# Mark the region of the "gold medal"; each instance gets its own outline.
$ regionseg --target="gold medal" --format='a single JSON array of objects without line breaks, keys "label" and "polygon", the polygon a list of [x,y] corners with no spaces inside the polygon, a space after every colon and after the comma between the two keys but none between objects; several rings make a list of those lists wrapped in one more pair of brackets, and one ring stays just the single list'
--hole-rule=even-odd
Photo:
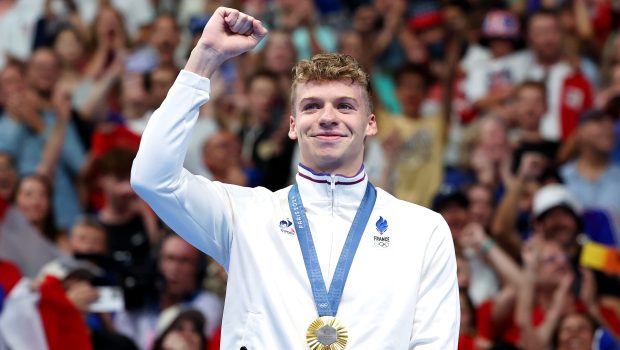
[{"label": "gold medal", "polygon": [[322,316],[313,321],[308,328],[306,336],[307,342],[311,350],[344,350],[347,343],[348,337],[348,329],[334,317],[330,316]]}]

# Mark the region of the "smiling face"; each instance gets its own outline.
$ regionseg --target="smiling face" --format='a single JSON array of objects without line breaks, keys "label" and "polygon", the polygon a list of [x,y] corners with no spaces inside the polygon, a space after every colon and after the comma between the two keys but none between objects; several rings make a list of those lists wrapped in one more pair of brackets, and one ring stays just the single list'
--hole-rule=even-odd
[{"label": "smiling face", "polygon": [[360,169],[363,161],[365,137],[376,134],[377,130],[376,117],[370,113],[367,101],[368,97],[363,88],[359,85],[343,79],[336,81],[313,81],[297,84],[294,89],[293,114],[290,118],[290,124],[289,137],[299,142],[301,162],[315,171],[352,176]]},{"label": "smiling face", "polygon": [[558,333],[558,343],[557,350],[571,350],[586,349],[591,346],[595,330],[592,323],[585,314],[573,313],[563,317],[560,323]]},{"label": "smiling face", "polygon": [[16,197],[16,203],[17,207],[30,223],[36,226],[42,225],[44,220],[50,209],[50,194],[44,183],[38,177],[27,177],[22,180],[17,190]]}]

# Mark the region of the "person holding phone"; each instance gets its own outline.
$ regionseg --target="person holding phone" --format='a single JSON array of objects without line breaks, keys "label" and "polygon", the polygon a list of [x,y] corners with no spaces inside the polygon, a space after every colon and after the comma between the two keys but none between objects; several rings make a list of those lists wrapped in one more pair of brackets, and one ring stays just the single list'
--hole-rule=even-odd
[{"label": "person holding phone", "polygon": [[300,161],[295,184],[275,192],[262,188],[249,188],[213,182],[188,172],[182,166],[192,128],[198,116],[198,108],[210,99],[210,78],[223,62],[254,48],[268,32],[259,21],[234,9],[218,8],[204,28],[202,36],[161,106],[153,115],[143,135],[139,151],[132,168],[131,184],[135,190],[175,232],[220,263],[229,273],[228,286],[222,328],[221,349],[457,349],[460,313],[454,247],[448,226],[440,215],[417,205],[397,199],[369,182],[363,163],[365,139],[377,133],[377,123],[371,107],[368,76],[352,57],[338,54],[320,54],[297,63],[293,72],[289,138],[299,141]]}]

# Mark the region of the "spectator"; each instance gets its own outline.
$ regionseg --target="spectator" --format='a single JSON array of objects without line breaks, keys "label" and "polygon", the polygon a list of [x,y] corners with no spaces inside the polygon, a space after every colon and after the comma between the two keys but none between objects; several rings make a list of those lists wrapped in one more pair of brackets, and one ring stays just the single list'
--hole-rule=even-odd
[{"label": "spectator", "polygon": [[8,154],[0,152],[0,222],[4,213],[7,208],[15,190],[18,180],[17,172],[14,164],[12,158]]},{"label": "spectator", "polygon": [[90,38],[92,41],[92,56],[87,69],[90,76],[97,77],[101,71],[113,62],[117,55],[124,54],[129,45],[130,40],[124,25],[125,17],[118,11],[112,7],[108,6],[104,6],[97,12],[97,16],[91,26],[91,31]]},{"label": "spectator", "polygon": [[458,349],[461,350],[477,350],[475,343],[476,328],[475,327],[476,322],[475,319],[475,309],[471,301],[467,295],[467,291],[462,289],[459,291],[460,307],[461,313]]},{"label": "spectator", "polygon": [[493,115],[489,115],[482,118],[475,124],[471,125],[469,131],[471,139],[469,147],[470,151],[468,159],[470,168],[473,172],[477,182],[496,190],[504,185],[507,181],[510,169],[510,157],[511,149],[508,139],[506,123],[500,118]]},{"label": "spectator", "polygon": [[394,76],[396,84],[397,97],[403,109],[403,116],[386,115],[379,118],[379,123],[383,123],[380,136],[388,144],[386,150],[389,161],[386,167],[388,178],[384,181],[386,189],[395,193],[399,198],[425,206],[429,206],[433,197],[439,188],[443,176],[442,157],[445,135],[445,121],[441,115],[436,114],[426,115],[423,106],[431,81],[426,68],[418,65],[407,65],[397,71]]},{"label": "spectator", "polygon": [[[123,90],[123,94],[126,98],[125,103],[128,103],[127,112],[124,113],[128,129],[138,135],[142,134],[151,115],[154,110],[159,107],[173,83],[178,73],[178,69],[166,66],[154,68],[144,79],[134,74],[131,86],[128,80]],[[135,86],[142,83],[145,86]],[[129,106],[137,106],[135,109]]]},{"label": "spectator", "polygon": [[40,175],[31,175],[21,179],[16,189],[14,204],[20,211],[33,227],[37,229],[39,233],[52,243],[60,247],[66,248],[66,238],[63,234],[56,226],[53,214],[53,204],[52,200],[53,194],[52,184],[44,177]]},{"label": "spectator", "polygon": [[275,190],[286,185],[289,177],[288,169],[291,162],[294,144],[287,136],[288,123],[284,117],[283,100],[278,85],[278,76],[268,71],[258,71],[247,80],[247,106],[244,117],[244,124],[240,132],[240,136],[242,143],[241,154],[245,167],[254,168],[258,174],[258,179],[249,179],[249,184],[259,184],[269,189]]},{"label": "spectator", "polygon": [[[571,293],[571,288],[574,278],[574,274],[571,268],[567,257],[558,243],[536,237],[527,243],[524,247],[523,255],[524,265],[524,275],[521,285],[523,289],[518,295],[515,313],[515,318],[520,331],[520,337],[513,337],[513,344],[520,343],[524,349],[537,349],[549,347],[553,339],[553,335],[558,326],[562,315],[578,312],[590,312],[598,309],[597,302],[593,294],[589,295],[583,291],[596,288],[589,284],[595,279],[587,277],[584,270],[582,277],[581,295],[577,296]],[[562,339],[563,343],[567,339]]]},{"label": "spectator", "polygon": [[85,40],[80,32],[72,26],[66,26],[57,33],[53,44],[53,48],[60,61],[61,70],[59,79],[59,83],[66,87],[70,91],[74,91],[75,87],[79,84],[84,77],[82,71],[85,61],[86,49]]},{"label": "spectator", "polygon": [[[55,91],[54,86],[57,81],[59,70],[58,59],[50,49],[42,48],[35,51],[29,64],[27,73],[28,87],[25,91],[11,95],[8,104],[9,108],[6,112],[10,117],[0,118],[0,149],[8,153],[15,159],[19,173],[23,176],[35,172],[45,156],[44,147],[47,138],[55,124],[67,117],[66,100],[62,91]],[[77,197],[74,180],[82,165],[85,153],[76,130],[72,122],[68,120],[64,137],[60,138],[58,161],[50,169],[54,181],[54,216],[60,229],[68,229],[81,211]]]},{"label": "spectator", "polygon": [[332,28],[321,24],[319,20],[315,3],[311,0],[292,1],[290,0],[279,0],[276,6],[280,12],[277,18],[279,21],[275,23],[275,27],[291,33],[291,38],[297,53],[297,59],[305,59],[322,52],[333,52],[336,48],[336,36]]},{"label": "spectator", "polygon": [[241,146],[237,137],[229,131],[221,130],[217,132],[206,141],[203,148],[203,160],[205,165],[213,176],[213,180],[231,184],[235,184],[240,186],[244,186],[248,185],[248,178],[251,178],[242,167],[241,163]]},{"label": "spectator", "polygon": [[489,229],[495,212],[495,199],[492,189],[482,184],[477,183],[467,187],[466,192],[466,196],[469,203],[468,208],[469,214],[468,214],[471,221],[477,223],[486,229]]},{"label": "spectator", "polygon": [[180,35],[178,26],[176,20],[172,15],[166,14],[161,14],[153,20],[150,36],[150,46],[154,51],[157,58],[157,67],[175,70],[178,69],[179,65],[175,60],[175,54],[180,42]]},{"label": "spectator", "polygon": [[117,282],[112,280],[113,267],[106,263],[103,258],[108,255],[107,240],[107,233],[104,227],[93,217],[81,217],[72,228],[68,238],[67,251],[70,255],[58,258],[44,266],[41,271],[40,276],[52,275],[61,279],[66,277],[71,271],[79,268],[83,268],[87,269],[102,279],[108,282]]},{"label": "spectator", "polygon": [[[88,326],[88,333],[93,350],[117,349],[120,350],[136,350],[138,349],[132,340],[125,336],[104,326],[100,327],[95,327],[85,322],[90,311],[90,304],[97,300],[99,293],[93,283],[96,278],[87,270],[75,269],[62,279],[62,284],[66,291],[66,297],[71,303],[76,308],[82,313],[82,322]],[[89,314],[95,318],[103,318],[111,316],[106,313]],[[63,317],[60,312],[58,315],[50,315],[56,319]],[[61,338],[65,345],[69,342]],[[44,323],[47,317],[43,317]],[[63,332],[63,329],[58,330]]]},{"label": "spectator", "polygon": [[200,289],[201,280],[206,268],[206,260],[202,253],[174,234],[170,234],[164,238],[159,255],[157,268],[162,279],[155,299],[139,310],[121,312],[115,319],[116,329],[133,339],[143,348],[150,348],[156,339],[157,324],[164,311],[176,305],[191,307],[201,312],[206,319],[205,330],[206,337],[211,337],[220,324],[223,310],[221,300],[213,294]]},{"label": "spectator", "polygon": [[0,117],[4,117],[4,110],[7,106],[8,98],[13,94],[23,91],[25,87],[24,72],[24,68],[22,63],[15,61],[9,61],[0,72]]},{"label": "spectator", "polygon": [[559,151],[560,143],[556,141],[550,141],[543,136],[540,131],[540,122],[546,111],[546,89],[543,83],[531,81],[525,81],[518,86],[516,94],[518,109],[517,129],[511,133],[512,142],[515,148],[513,152],[511,169],[514,174],[517,171],[523,158],[527,154],[534,154],[539,155],[540,164],[538,166],[540,171],[547,168],[554,168],[556,165]]},{"label": "spectator", "polygon": [[520,34],[519,22],[513,14],[506,10],[492,10],[486,14],[482,27],[483,43],[488,45],[491,55],[489,59],[472,68],[466,79],[465,93],[476,108],[483,111],[491,108],[495,105],[512,96],[517,82],[517,77],[512,68],[512,53],[516,50]]},{"label": "spectator", "polygon": [[572,312],[562,317],[559,323],[556,339],[556,349],[561,350],[567,350],[572,348],[587,349],[594,349],[594,336],[596,328],[594,321],[586,314],[577,312]]},{"label": "spectator", "polygon": [[528,45],[531,50],[524,53],[515,59],[514,63],[518,70],[518,80],[531,79],[539,81],[544,81],[547,87],[547,103],[548,109],[541,123],[541,133],[545,138],[553,141],[558,140],[564,140],[571,135],[574,131],[581,113],[592,105],[593,101],[592,86],[579,68],[571,65],[563,55],[562,44],[562,33],[559,16],[555,11],[541,10],[531,14],[528,19],[527,28]]},{"label": "spectator", "polygon": [[616,211],[620,210],[620,204],[618,200],[620,196],[620,186],[616,180],[620,175],[620,167],[611,162],[610,155],[615,145],[614,117],[602,110],[590,110],[581,116],[578,131],[578,154],[575,160],[563,166],[560,171],[568,189],[587,207],[598,207]]},{"label": "spectator", "polygon": [[[42,12],[42,2],[35,3],[19,0],[8,0],[3,2],[0,8],[0,37],[5,38],[0,44],[0,69],[3,69],[7,61],[11,58],[27,61],[31,55],[33,45],[36,22]],[[13,40],[5,40],[10,37]]]},{"label": "spectator", "polygon": [[[253,58],[259,61],[254,65],[258,70],[262,69],[270,71],[274,73],[278,76],[278,91],[290,91],[290,73],[297,56],[296,48],[293,44],[292,38],[290,33],[282,30],[273,30],[266,39],[263,49],[258,56]],[[246,75],[251,76],[254,71],[249,67],[245,67]]]},{"label": "spectator", "polygon": [[155,246],[159,241],[159,236],[156,219],[143,202],[135,195],[129,184],[129,179],[132,162],[135,155],[132,151],[121,148],[113,148],[102,155],[97,161],[95,167],[98,181],[104,196],[104,206],[98,214],[98,218],[106,230],[110,257],[126,268],[144,272],[149,268],[150,247]]},{"label": "spectator", "polygon": [[[527,348],[605,348],[604,340],[619,334],[618,277],[595,271],[600,316],[587,309],[555,317],[552,305],[524,300],[529,290],[539,300],[541,284],[521,279],[515,283],[504,268],[522,260],[522,248],[533,238],[543,240],[539,254],[553,260],[562,253],[574,268],[578,263],[582,237],[611,247],[620,245],[620,203],[615,182],[620,155],[620,35],[614,26],[620,17],[620,7],[610,0],[510,1],[509,6],[483,1],[311,1],[246,1],[237,4],[271,27],[264,46],[224,64],[211,82],[211,103],[201,107],[184,162],[189,172],[224,182],[250,186],[283,187],[292,180],[286,175],[297,170],[296,152],[285,142],[289,124],[290,71],[297,57],[335,49],[357,58],[370,74],[381,137],[366,138],[364,162],[369,181],[391,193],[412,195],[409,200],[433,207],[443,214],[451,227],[456,245],[463,327],[460,347],[470,349]],[[200,317],[175,324],[165,335],[156,325],[164,288],[154,288],[157,266],[151,261],[162,237],[157,217],[123,185],[132,156],[116,148],[136,149],[151,114],[165,97],[190,49],[196,45],[211,14],[223,1],[163,0],[0,0],[0,38],[0,60],[0,264],[14,264],[24,277],[35,277],[49,261],[62,262],[63,277],[79,265],[127,288],[127,315],[148,315],[149,345],[158,337],[161,345],[174,345],[181,328],[199,330]],[[34,316],[22,327],[31,343],[9,343],[15,348],[66,347],[31,328],[41,322],[37,305],[24,302],[42,295],[25,280],[11,288],[20,304],[11,303],[5,311]],[[563,282],[539,259],[540,276],[558,299],[575,300],[584,275],[576,275],[568,293],[559,293]],[[195,284],[224,298],[227,273],[216,263],[209,263],[207,282]],[[535,315],[531,325],[513,317],[517,300]],[[211,335],[208,348],[218,348],[219,324],[212,325],[204,314]],[[93,213],[102,224],[83,222],[83,212]],[[116,276],[109,260],[122,263],[121,274]],[[55,282],[55,295],[67,294],[59,280]],[[56,230],[41,222],[52,218],[58,223]],[[42,195],[42,200],[27,199],[26,192]],[[10,268],[0,278],[16,278]],[[72,256],[63,256],[57,241]],[[596,111],[582,114],[594,103]],[[513,260],[500,260],[505,251]]]},{"label": "spectator", "polygon": [[207,340],[203,332],[205,328],[205,319],[200,311],[191,309],[182,311],[177,307],[167,309],[165,313],[173,314],[162,317],[162,321],[168,319],[163,326],[158,325],[160,333],[152,349],[155,350],[207,350]]}]

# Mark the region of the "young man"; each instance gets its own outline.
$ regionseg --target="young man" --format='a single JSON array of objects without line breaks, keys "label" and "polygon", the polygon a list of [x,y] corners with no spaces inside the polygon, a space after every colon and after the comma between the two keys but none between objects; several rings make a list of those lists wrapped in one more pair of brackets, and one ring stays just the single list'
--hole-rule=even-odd
[{"label": "young man", "polygon": [[143,136],[141,147],[132,169],[132,185],[174,231],[219,262],[230,273],[222,329],[221,349],[456,349],[459,326],[459,307],[454,248],[447,225],[439,215],[421,207],[397,199],[369,184],[362,162],[365,138],[377,132],[376,120],[370,109],[367,76],[351,57],[339,55],[319,55],[295,66],[289,136],[299,142],[301,162],[295,185],[273,193],[263,188],[247,188],[217,183],[191,174],[182,168],[187,142],[199,108],[209,97],[210,77],[222,62],[253,48],[267,33],[258,20],[232,9],[219,8],[205,27],[203,35],[159,110],[155,112]]}]

